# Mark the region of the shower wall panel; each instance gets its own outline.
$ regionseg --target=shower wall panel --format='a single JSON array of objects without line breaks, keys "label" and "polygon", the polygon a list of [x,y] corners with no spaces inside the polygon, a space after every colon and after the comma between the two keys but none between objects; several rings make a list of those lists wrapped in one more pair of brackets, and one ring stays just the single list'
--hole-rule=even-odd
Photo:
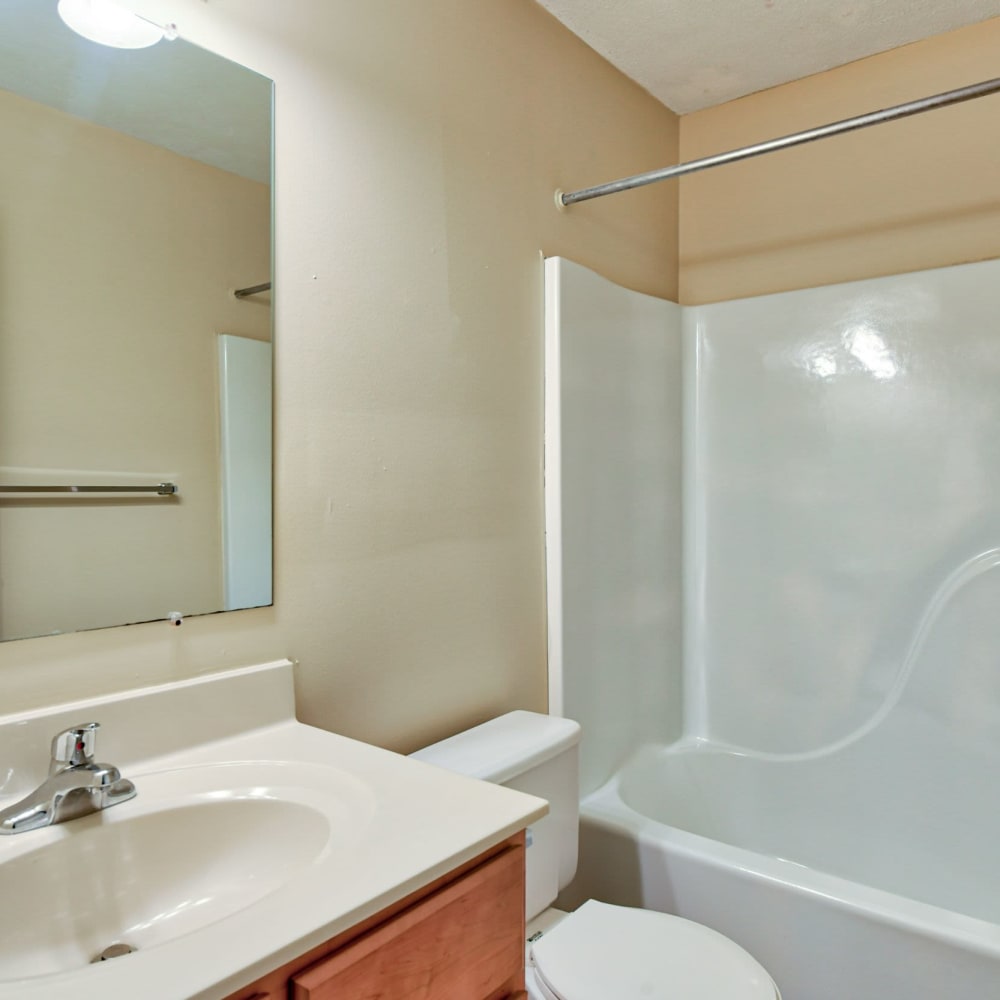
[{"label": "shower wall panel", "polygon": [[[1000,542],[1000,261],[987,262],[691,308],[685,315],[691,421],[688,428],[688,581],[686,699],[689,734],[770,752],[806,752],[846,737],[884,708],[908,666],[919,660],[925,713],[955,711],[926,692],[959,696],[954,680],[982,667],[983,652],[975,637],[995,628],[996,606],[975,602],[985,583],[963,587],[997,562],[989,556]],[[923,631],[930,647],[946,651],[935,660],[936,686],[919,647]],[[981,683],[961,687],[974,711],[986,693]]]},{"label": "shower wall panel", "polygon": [[585,793],[599,786],[643,741],[668,742],[681,734],[681,310],[676,304],[627,290],[570,261],[554,257],[546,261],[546,481],[549,608],[550,710],[579,720],[584,728],[581,781]]}]

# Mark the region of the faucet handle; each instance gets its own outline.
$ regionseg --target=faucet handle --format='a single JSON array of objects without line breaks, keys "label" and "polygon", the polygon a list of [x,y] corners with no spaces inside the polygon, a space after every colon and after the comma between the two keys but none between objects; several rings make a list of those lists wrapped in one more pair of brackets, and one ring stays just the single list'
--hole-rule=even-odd
[{"label": "faucet handle", "polygon": [[101,725],[96,722],[91,722],[60,732],[52,741],[50,770],[62,770],[63,768],[93,764],[96,741],[96,732]]}]

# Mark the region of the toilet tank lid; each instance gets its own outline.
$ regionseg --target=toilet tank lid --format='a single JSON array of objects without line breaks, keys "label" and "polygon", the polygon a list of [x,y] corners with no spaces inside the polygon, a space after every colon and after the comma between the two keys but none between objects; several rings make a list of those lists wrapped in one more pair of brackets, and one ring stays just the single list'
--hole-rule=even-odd
[{"label": "toilet tank lid", "polygon": [[500,784],[576,745],[580,737],[580,725],[573,720],[520,710],[506,714],[413,753],[412,757],[464,775]]}]

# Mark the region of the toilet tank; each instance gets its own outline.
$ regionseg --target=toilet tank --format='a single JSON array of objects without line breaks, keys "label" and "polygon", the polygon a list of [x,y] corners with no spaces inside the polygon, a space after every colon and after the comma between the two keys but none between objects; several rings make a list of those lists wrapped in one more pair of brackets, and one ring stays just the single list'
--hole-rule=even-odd
[{"label": "toilet tank", "polygon": [[578,749],[580,725],[571,720],[525,711],[514,711],[413,753],[412,757],[464,775],[492,782],[546,799],[549,803],[550,812],[529,828],[526,858],[526,915],[529,920],[545,910],[574,876],[577,864],[579,793]]}]

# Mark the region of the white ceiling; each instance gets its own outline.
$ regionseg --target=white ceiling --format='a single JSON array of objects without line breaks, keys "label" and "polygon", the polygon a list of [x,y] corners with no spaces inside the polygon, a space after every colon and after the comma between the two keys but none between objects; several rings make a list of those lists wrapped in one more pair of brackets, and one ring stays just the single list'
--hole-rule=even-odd
[{"label": "white ceiling", "polygon": [[537,0],[584,41],[674,111],[683,115],[952,29],[1000,15],[1000,0]]}]

